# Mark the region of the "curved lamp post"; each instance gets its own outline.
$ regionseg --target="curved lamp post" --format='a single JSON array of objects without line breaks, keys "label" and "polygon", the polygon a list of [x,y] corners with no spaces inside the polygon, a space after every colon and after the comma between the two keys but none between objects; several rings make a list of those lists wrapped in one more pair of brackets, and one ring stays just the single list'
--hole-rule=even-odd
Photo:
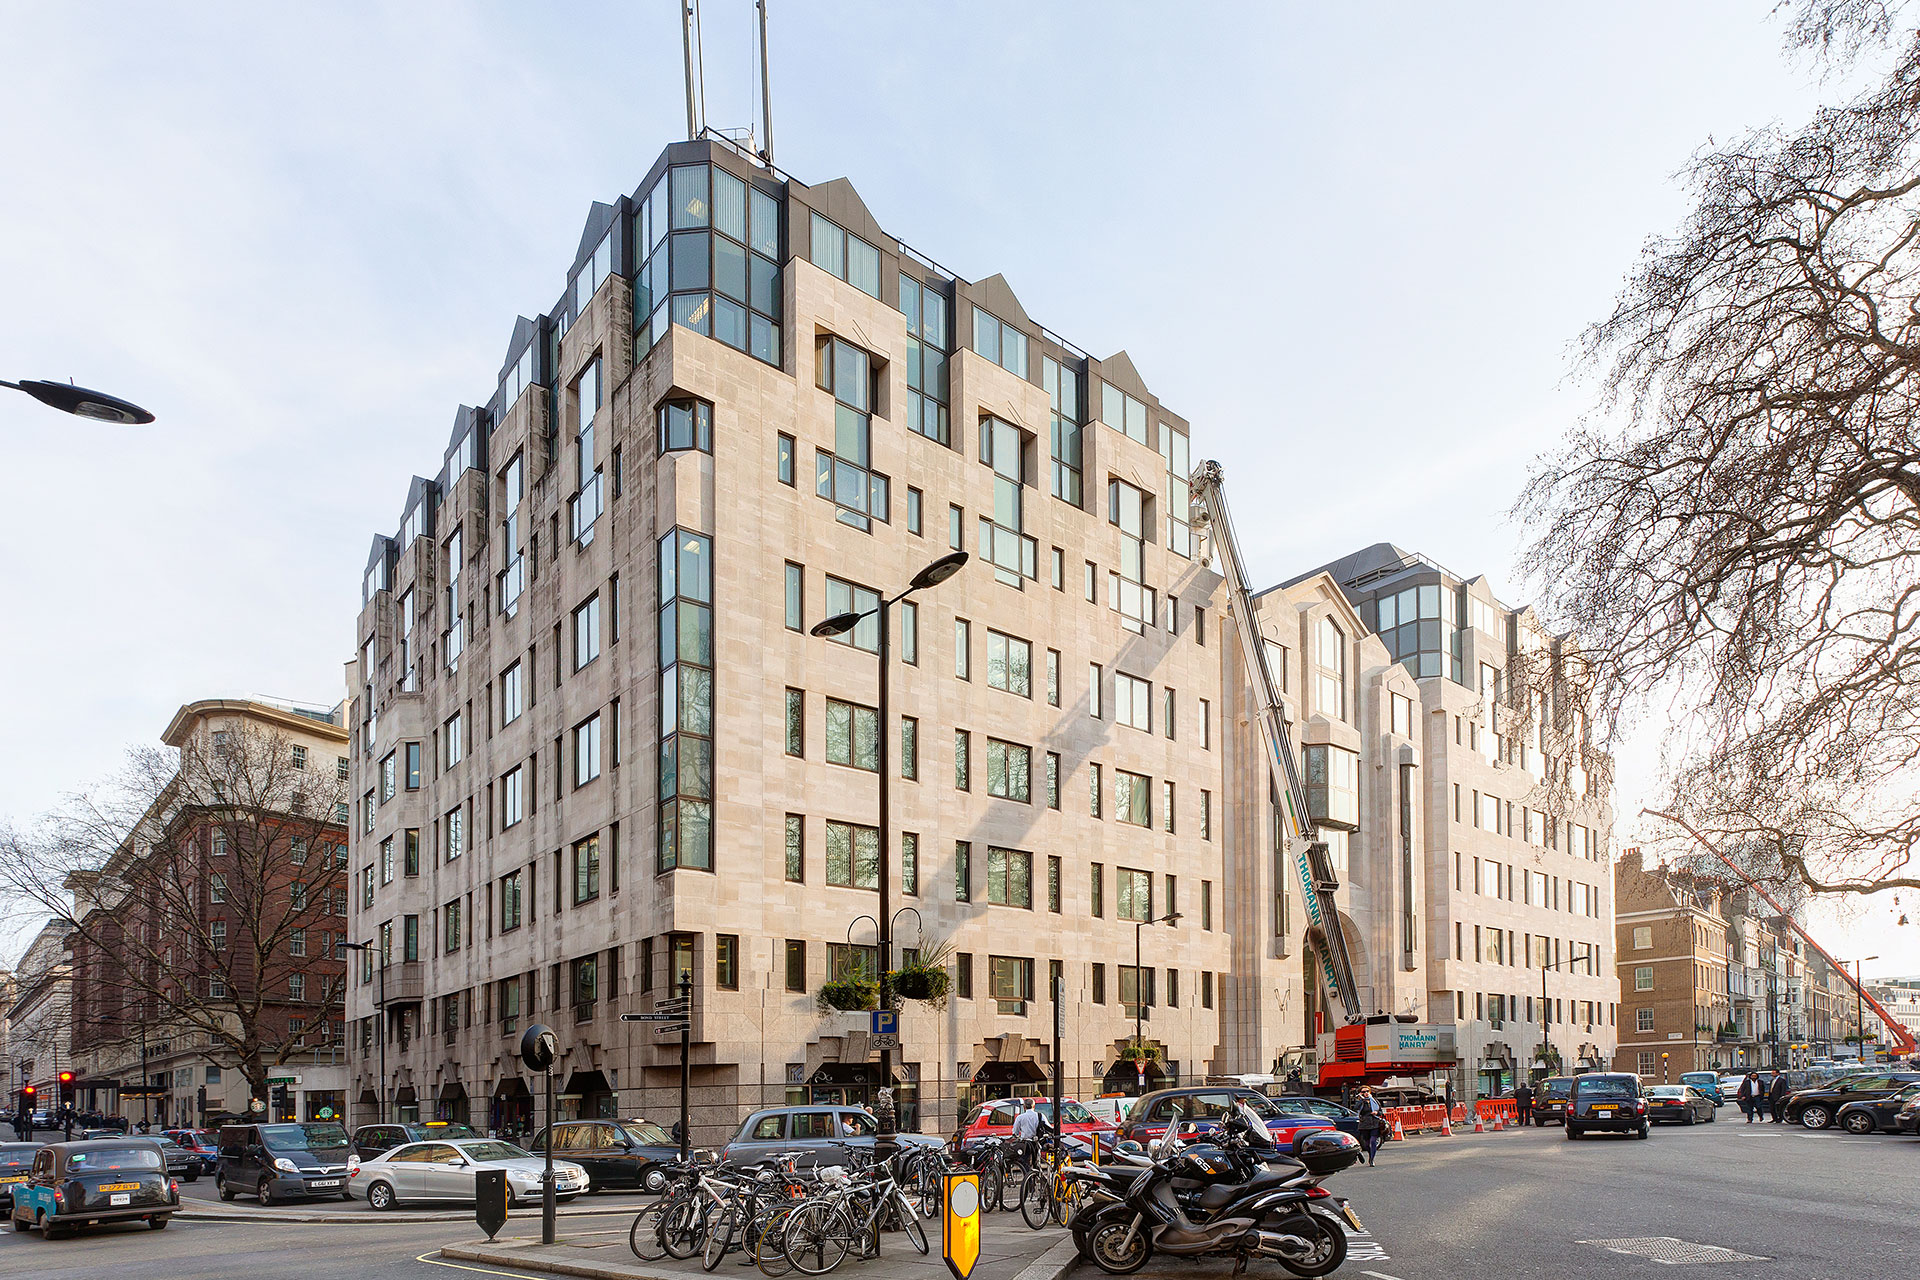
[{"label": "curved lamp post", "polygon": [[[879,1008],[890,1009],[891,985],[890,980],[892,929],[889,846],[889,744],[891,729],[889,721],[890,607],[913,593],[939,585],[955,575],[970,559],[968,552],[956,551],[934,560],[915,574],[905,589],[869,610],[836,614],[817,623],[809,632],[816,637],[833,638],[847,634],[868,617],[878,615],[877,768],[878,794],[877,839],[879,862],[877,872],[878,904]],[[896,1108],[876,1108],[881,1123],[880,1138],[890,1142],[894,1136]],[[883,1088],[891,1089],[892,1051],[883,1047],[879,1064]]]},{"label": "curved lamp post", "polygon": [[139,425],[154,422],[154,415],[136,404],[112,395],[71,384],[34,380],[15,382],[0,380],[0,386],[18,390],[57,410],[96,420],[127,425]]}]

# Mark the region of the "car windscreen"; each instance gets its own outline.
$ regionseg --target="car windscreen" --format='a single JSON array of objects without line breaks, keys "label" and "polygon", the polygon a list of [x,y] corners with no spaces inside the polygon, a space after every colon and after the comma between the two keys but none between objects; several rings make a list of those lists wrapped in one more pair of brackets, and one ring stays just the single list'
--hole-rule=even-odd
[{"label": "car windscreen", "polygon": [[330,1124],[285,1124],[261,1126],[259,1130],[263,1144],[270,1149],[282,1151],[303,1150],[312,1152],[343,1151],[348,1145],[348,1136],[341,1126]]},{"label": "car windscreen", "polygon": [[1571,1081],[1563,1079],[1548,1079],[1541,1084],[1537,1091],[1537,1095],[1551,1098],[1564,1099],[1569,1096]]},{"label": "car windscreen", "polygon": [[160,1151],[151,1147],[127,1147],[104,1148],[69,1153],[67,1161],[68,1171],[76,1173],[119,1170],[158,1170],[164,1166]]},{"label": "car windscreen", "polygon": [[1629,1082],[1624,1080],[1603,1078],[1587,1078],[1577,1082],[1578,1096],[1581,1101],[1590,1101],[1598,1099],[1632,1099],[1635,1095],[1634,1086]]},{"label": "car windscreen", "polygon": [[513,1144],[494,1140],[479,1140],[459,1143],[459,1150],[470,1159],[479,1162],[526,1158],[531,1158],[531,1153]]},{"label": "car windscreen", "polygon": [[467,1125],[448,1122],[431,1122],[417,1126],[420,1139],[444,1140],[449,1139],[479,1137],[477,1133]]},{"label": "car windscreen", "polygon": [[677,1146],[678,1144],[667,1131],[654,1122],[642,1120],[621,1121],[621,1126],[633,1140],[643,1145],[668,1146]]},{"label": "car windscreen", "polygon": [[1686,1096],[1686,1089],[1681,1086],[1651,1086],[1645,1092],[1647,1097],[1682,1098]]}]

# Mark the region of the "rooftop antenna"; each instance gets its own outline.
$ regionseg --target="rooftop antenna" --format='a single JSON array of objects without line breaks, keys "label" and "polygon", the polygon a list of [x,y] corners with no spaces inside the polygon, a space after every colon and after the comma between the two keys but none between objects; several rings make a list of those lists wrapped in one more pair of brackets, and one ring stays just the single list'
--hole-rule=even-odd
[{"label": "rooftop antenna", "polygon": [[767,7],[766,0],[756,0],[758,15],[761,93],[762,99],[762,133],[763,143],[759,154],[770,167],[773,163],[771,112],[770,72]]},{"label": "rooftop antenna", "polygon": [[697,0],[681,0],[683,35],[683,47],[686,113],[687,117],[687,137],[691,141],[699,136],[700,124],[696,109],[695,34]]}]

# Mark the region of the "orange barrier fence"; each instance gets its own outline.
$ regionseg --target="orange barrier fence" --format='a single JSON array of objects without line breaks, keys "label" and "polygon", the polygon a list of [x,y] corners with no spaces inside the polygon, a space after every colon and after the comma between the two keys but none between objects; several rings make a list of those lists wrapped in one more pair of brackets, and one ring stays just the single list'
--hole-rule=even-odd
[{"label": "orange barrier fence", "polygon": [[[1441,1133],[1449,1119],[1448,1110],[1443,1104],[1390,1108],[1384,1112],[1389,1131],[1397,1121],[1406,1134],[1427,1133]],[[1452,1109],[1450,1120],[1453,1126],[1470,1125],[1475,1116],[1490,1127],[1498,1116],[1509,1126],[1517,1123],[1516,1104],[1511,1100],[1484,1100],[1476,1103],[1471,1111],[1465,1104],[1456,1104]]]}]

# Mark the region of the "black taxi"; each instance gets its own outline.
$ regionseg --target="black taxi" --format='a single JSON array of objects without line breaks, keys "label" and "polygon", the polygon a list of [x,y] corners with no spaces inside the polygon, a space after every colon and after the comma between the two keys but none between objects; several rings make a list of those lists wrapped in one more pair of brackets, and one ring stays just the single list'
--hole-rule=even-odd
[{"label": "black taxi", "polygon": [[48,1144],[36,1152],[26,1181],[13,1186],[11,1214],[15,1231],[24,1232],[38,1227],[49,1240],[95,1223],[141,1220],[154,1230],[163,1229],[180,1204],[177,1182],[167,1173],[165,1157],[158,1142],[137,1137]]},{"label": "black taxi", "polygon": [[1566,1076],[1549,1076],[1535,1084],[1531,1112],[1534,1125],[1539,1128],[1549,1122],[1565,1124],[1573,1079]]}]

